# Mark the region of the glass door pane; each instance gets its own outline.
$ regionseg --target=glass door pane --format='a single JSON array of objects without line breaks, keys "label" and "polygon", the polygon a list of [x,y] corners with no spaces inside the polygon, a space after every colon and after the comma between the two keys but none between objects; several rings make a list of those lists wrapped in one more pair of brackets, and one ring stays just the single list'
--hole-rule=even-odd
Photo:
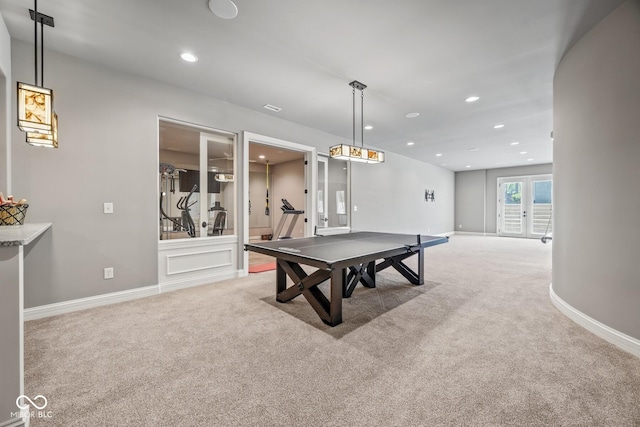
[{"label": "glass door pane", "polygon": [[317,187],[317,228],[328,228],[349,227],[349,188],[348,161],[329,158],[324,156],[318,156]]},{"label": "glass door pane", "polygon": [[523,222],[525,213],[523,206],[523,181],[505,181],[500,182],[501,193],[499,201],[501,206],[500,219],[499,234],[524,237],[525,231]]},{"label": "glass door pane", "polygon": [[160,194],[160,240],[191,238],[198,236],[200,231],[195,226],[196,222],[191,214],[199,215],[199,193],[195,190],[191,191],[195,185],[199,183],[200,155],[199,131],[188,126],[168,121],[160,121],[159,126]]},{"label": "glass door pane", "polygon": [[348,170],[348,161],[328,158],[328,202],[329,206],[328,219],[328,227],[346,227],[350,226],[348,213],[349,213],[348,207],[350,203],[349,199]]},{"label": "glass door pane", "polygon": [[235,140],[231,136],[207,133],[201,133],[201,150],[205,154],[201,159],[203,166],[201,174],[201,181],[203,189],[201,196],[203,202],[200,211],[200,232],[202,236],[217,236],[234,234],[235,202]]},{"label": "glass door pane", "polygon": [[328,163],[329,159],[325,157],[318,157],[317,200],[317,228],[324,228],[328,227],[329,223],[328,186]]},{"label": "glass door pane", "polygon": [[552,232],[551,226],[552,208],[552,179],[533,179],[531,183],[531,214],[529,218],[528,237],[539,237]]}]

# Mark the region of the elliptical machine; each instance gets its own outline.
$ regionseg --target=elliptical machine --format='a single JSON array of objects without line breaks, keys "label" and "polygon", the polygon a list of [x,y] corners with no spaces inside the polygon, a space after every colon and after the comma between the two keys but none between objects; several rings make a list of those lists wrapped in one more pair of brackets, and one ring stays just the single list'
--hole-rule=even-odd
[{"label": "elliptical machine", "polygon": [[175,193],[175,173],[181,171],[173,165],[168,163],[159,163],[160,183],[160,198],[159,202],[160,216],[160,239],[163,240],[165,231],[167,234],[167,239],[169,230],[164,230],[163,223],[164,220],[169,220],[174,226],[174,231],[186,231],[189,237],[196,238],[196,230],[195,225],[190,213],[190,207],[197,202],[189,202],[189,200],[198,187],[195,183],[191,190],[187,196],[180,197],[176,206],[181,212],[181,221],[178,221],[167,214],[165,210],[165,197],[168,190],[173,194]]}]

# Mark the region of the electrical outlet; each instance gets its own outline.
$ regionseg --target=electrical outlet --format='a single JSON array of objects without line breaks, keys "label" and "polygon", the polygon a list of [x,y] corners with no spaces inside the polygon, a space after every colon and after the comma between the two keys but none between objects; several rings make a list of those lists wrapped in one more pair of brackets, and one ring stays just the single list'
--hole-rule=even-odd
[{"label": "electrical outlet", "polygon": [[113,203],[107,202],[105,202],[103,206],[103,212],[106,214],[112,214],[114,209],[113,207]]},{"label": "electrical outlet", "polygon": [[459,224],[459,229],[462,229],[462,224]]},{"label": "electrical outlet", "polygon": [[353,210],[354,208],[354,212],[358,210],[357,206],[355,204]]},{"label": "electrical outlet", "polygon": [[112,267],[111,267],[104,268],[104,272],[103,270],[105,280],[114,278],[114,268]]}]

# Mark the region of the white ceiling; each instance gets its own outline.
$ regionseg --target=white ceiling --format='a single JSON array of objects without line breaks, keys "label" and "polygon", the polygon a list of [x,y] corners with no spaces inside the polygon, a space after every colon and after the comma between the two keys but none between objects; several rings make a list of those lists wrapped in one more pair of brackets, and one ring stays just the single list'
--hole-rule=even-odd
[{"label": "white ceiling", "polygon": [[[39,2],[39,12],[55,17],[55,28],[45,28],[45,46],[50,49],[207,94],[219,99],[352,140],[352,93],[348,83],[355,79],[369,86],[364,92],[364,122],[375,127],[365,133],[365,144],[439,165],[455,171],[552,162],[552,82],[555,69],[565,50],[624,0],[394,0],[235,0],[239,11],[235,20],[220,19],[210,12],[207,0],[49,0]],[[33,25],[28,12],[34,3],[26,0],[0,0],[0,10],[12,37],[33,43]],[[194,52],[200,61],[190,65],[179,58],[180,51]],[[283,108],[278,114],[261,108],[267,103]],[[476,103],[464,103],[470,94],[481,97]],[[420,112],[420,116],[411,120],[404,117],[409,112]],[[494,124],[506,125],[497,131]]]}]

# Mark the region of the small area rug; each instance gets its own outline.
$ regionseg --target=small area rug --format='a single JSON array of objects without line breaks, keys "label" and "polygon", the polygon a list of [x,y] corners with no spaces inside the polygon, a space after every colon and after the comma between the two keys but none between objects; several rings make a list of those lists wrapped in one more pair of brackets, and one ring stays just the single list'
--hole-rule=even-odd
[{"label": "small area rug", "polygon": [[271,262],[269,263],[250,266],[249,265],[249,270],[248,268],[249,273],[257,273],[274,270],[276,269],[276,262]]}]

